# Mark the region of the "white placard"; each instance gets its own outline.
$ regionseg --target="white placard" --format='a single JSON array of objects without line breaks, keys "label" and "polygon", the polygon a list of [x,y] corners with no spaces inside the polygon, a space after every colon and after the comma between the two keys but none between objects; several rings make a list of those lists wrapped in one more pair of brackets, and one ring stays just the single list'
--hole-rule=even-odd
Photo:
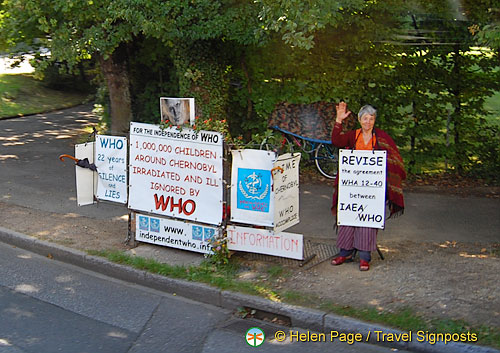
[{"label": "white placard", "polygon": [[130,130],[129,201],[128,208],[135,210],[194,221],[212,224],[218,224],[222,223],[223,203],[223,138],[220,133],[209,131],[202,131],[198,133],[191,129],[187,128],[180,130],[169,128],[162,130],[159,126],[132,122]]},{"label": "white placard", "polygon": [[339,183],[337,217],[337,225],[378,228],[383,229],[385,221],[385,201],[386,179],[386,151],[345,150],[341,149],[339,152]]},{"label": "white placard", "polygon": [[[77,200],[78,206],[82,206],[92,204],[94,203],[94,197],[97,187],[97,173],[87,168],[83,168],[75,165],[76,182]],[[89,143],[79,144],[75,144],[75,158],[82,160],[87,158],[91,164],[94,162],[94,149],[95,145],[94,141]]]},{"label": "white placard", "polygon": [[301,153],[292,154],[288,153],[279,156],[273,168],[273,192],[275,200],[274,213],[274,232],[278,233],[298,223],[299,223],[299,168]]},{"label": "white placard", "polygon": [[271,170],[276,160],[276,153],[269,151],[248,149],[232,151],[231,197],[231,221],[255,225],[274,226],[274,198],[272,194],[272,185]]},{"label": "white placard", "polygon": [[228,248],[230,250],[242,251],[276,256],[301,260],[303,259],[303,235],[285,232],[277,233],[264,229],[260,229],[245,227],[227,226]]},{"label": "white placard", "polygon": [[137,214],[136,223],[136,241],[145,242],[157,245],[165,246],[202,253],[211,253],[211,248],[209,241],[214,237],[219,237],[219,229],[215,227],[190,223],[152,216]]},{"label": "white placard", "polygon": [[98,176],[97,195],[97,199],[127,204],[127,173],[126,169],[127,165],[127,140],[125,137],[98,135],[96,137],[96,160],[95,164],[97,168]]}]

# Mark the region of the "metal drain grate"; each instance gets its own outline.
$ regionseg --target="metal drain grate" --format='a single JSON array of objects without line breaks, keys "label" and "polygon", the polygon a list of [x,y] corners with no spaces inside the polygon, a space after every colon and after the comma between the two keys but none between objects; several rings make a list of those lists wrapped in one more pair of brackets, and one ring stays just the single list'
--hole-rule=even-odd
[{"label": "metal drain grate", "polygon": [[[307,270],[331,258],[338,253],[337,247],[332,245],[321,243],[311,243],[311,247],[309,251],[310,256],[316,255],[308,262],[304,265],[303,270]],[[304,259],[307,260],[309,256],[306,256],[306,251],[305,253]]]},{"label": "metal drain grate", "polygon": [[291,267],[298,267],[303,265],[302,269],[305,270],[309,269],[331,258],[338,253],[338,249],[332,245],[321,243],[317,243],[307,240],[304,243],[304,260],[302,261],[292,259],[273,256],[260,254],[245,253],[242,257],[252,260],[265,262],[276,263]]}]

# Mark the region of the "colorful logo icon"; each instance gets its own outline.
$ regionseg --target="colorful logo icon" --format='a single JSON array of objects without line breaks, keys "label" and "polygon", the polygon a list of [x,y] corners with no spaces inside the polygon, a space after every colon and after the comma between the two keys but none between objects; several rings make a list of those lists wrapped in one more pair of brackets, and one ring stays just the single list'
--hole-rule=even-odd
[{"label": "colorful logo icon", "polygon": [[259,346],[263,343],[265,339],[265,335],[263,331],[258,327],[251,327],[246,333],[246,341],[250,346],[255,347]]},{"label": "colorful logo icon", "polygon": [[141,230],[148,231],[149,229],[149,217],[143,216],[139,216],[139,229]]},{"label": "colorful logo icon", "polygon": [[214,239],[215,233],[215,229],[209,228],[204,228],[204,241],[210,241],[213,237]]},{"label": "colorful logo icon", "polygon": [[192,239],[195,240],[201,241],[203,237],[203,227],[199,226],[194,226],[193,224],[192,229]]},{"label": "colorful logo icon", "polygon": [[150,230],[153,232],[160,232],[160,219],[150,218]]},{"label": "colorful logo icon", "polygon": [[271,180],[271,175],[270,171],[266,170],[253,169],[239,168],[238,171],[237,208],[260,212],[269,212]]}]

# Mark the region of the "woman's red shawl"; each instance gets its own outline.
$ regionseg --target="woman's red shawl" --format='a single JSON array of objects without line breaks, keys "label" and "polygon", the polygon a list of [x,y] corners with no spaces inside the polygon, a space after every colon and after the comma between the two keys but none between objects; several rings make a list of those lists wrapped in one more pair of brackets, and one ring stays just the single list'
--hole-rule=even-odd
[{"label": "woman's red shawl", "polygon": [[[404,200],[402,186],[402,181],[406,179],[406,174],[403,160],[396,145],[391,137],[384,131],[374,127],[374,132],[376,136],[376,143],[375,150],[387,150],[387,181],[386,198],[390,211],[390,216],[402,214],[404,211]],[[356,141],[355,130],[349,131],[342,135],[342,126],[339,124],[335,124],[332,134],[332,143],[339,148],[345,148],[354,149]],[[335,183],[332,210],[336,210],[338,201],[338,174]]]}]

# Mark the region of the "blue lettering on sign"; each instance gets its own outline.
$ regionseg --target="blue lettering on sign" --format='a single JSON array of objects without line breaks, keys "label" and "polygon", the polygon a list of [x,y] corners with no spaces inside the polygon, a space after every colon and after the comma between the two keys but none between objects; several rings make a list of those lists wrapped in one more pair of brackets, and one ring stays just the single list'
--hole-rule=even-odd
[{"label": "blue lettering on sign", "polygon": [[239,168],[238,171],[237,194],[237,208],[260,212],[269,213],[269,206],[271,191],[271,174],[270,170],[251,169]]},{"label": "blue lettering on sign", "polygon": [[149,231],[149,217],[143,216],[139,216],[139,228],[140,230]]},{"label": "blue lettering on sign", "polygon": [[101,136],[100,140],[102,149],[103,148],[118,149],[122,149],[124,145],[123,142],[123,140],[119,139],[102,138]]}]

